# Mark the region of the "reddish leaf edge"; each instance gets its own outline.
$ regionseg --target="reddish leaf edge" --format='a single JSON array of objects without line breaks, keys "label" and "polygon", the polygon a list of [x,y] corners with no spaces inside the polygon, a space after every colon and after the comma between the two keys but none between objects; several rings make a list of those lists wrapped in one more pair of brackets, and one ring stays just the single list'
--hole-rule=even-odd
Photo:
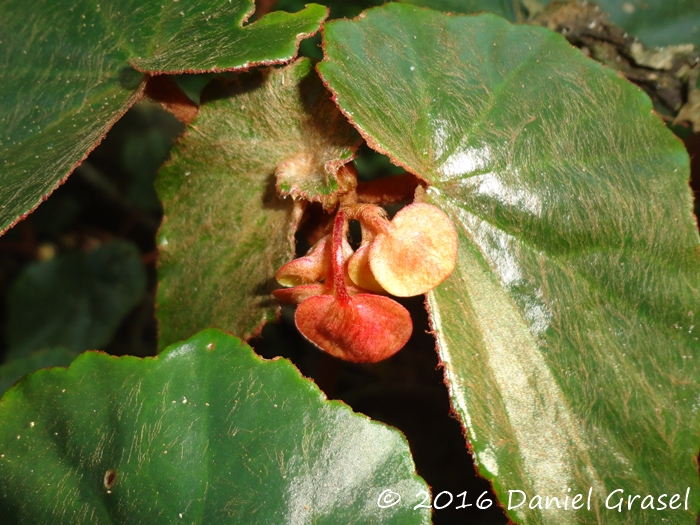
[{"label": "reddish leaf edge", "polygon": [[[398,433],[410,455],[410,445],[405,435],[400,429],[380,421],[375,420],[365,414],[356,411],[344,401],[335,399],[329,399],[325,392],[311,378],[304,376],[297,366],[289,359],[279,356],[267,359],[259,355],[252,346],[232,333],[214,328],[207,328],[187,339],[170,345],[160,353],[154,356],[141,357],[129,355],[116,356],[101,350],[89,350],[80,354],[67,366],[46,367],[25,375],[21,378],[0,397],[0,409],[4,408],[9,399],[16,396],[22,397],[21,391],[24,385],[30,381],[39,381],[45,375],[62,375],[68,378],[71,374],[79,376],[83,361],[93,359],[152,362],[172,359],[180,348],[200,343],[205,346],[208,352],[216,351],[218,345],[213,341],[205,345],[205,339],[226,337],[228,344],[242,344],[257,364],[267,367],[272,366],[283,366],[292,371],[298,379],[306,382],[308,387],[317,394],[322,402],[333,408],[347,409],[355,415],[361,417],[372,425],[383,427]],[[411,461],[413,465],[413,475],[425,482],[418,472],[411,453]]]},{"label": "reddish leaf edge", "polygon": [[[241,343],[247,347],[254,358],[261,363],[271,363],[279,361],[286,361],[298,374],[301,378],[310,381],[326,400],[349,406],[339,400],[329,400],[325,394],[311,379],[304,376],[290,360],[280,356],[276,356],[270,359],[266,359],[255,352],[253,347],[244,340],[231,332],[215,328],[207,328],[186,339],[170,344],[161,352],[153,356],[147,356],[141,357],[127,354],[119,356],[114,355],[102,350],[87,350],[77,355],[69,365],[45,367],[25,375],[6,391],[0,399],[0,406],[5,402],[9,394],[14,395],[23,384],[30,380],[36,380],[45,374],[69,374],[81,365],[84,360],[93,359],[107,359],[136,362],[141,362],[161,361],[172,358],[171,354],[178,347],[196,344],[201,340],[222,336],[232,339],[232,343]],[[217,347],[216,342],[210,342],[206,347],[209,352],[215,351]],[[366,416],[367,419],[372,419]]]},{"label": "reddish leaf edge", "polygon": [[[247,62],[240,66],[227,68],[215,67],[208,69],[197,68],[165,70],[152,70],[139,67],[137,58],[129,61],[130,66],[134,69],[142,73],[147,74],[153,77],[161,75],[194,74],[231,72],[245,72],[255,67],[280,65],[289,63],[298,57],[300,42],[317,34],[323,27],[330,14],[330,8],[323,6],[326,11],[325,16],[320,20],[318,28],[312,32],[297,34],[295,41],[295,50],[293,54],[286,58]],[[246,14],[239,27],[243,29],[250,27],[257,23],[270,13],[266,14],[259,19],[248,25],[243,25],[254,15],[256,8],[254,3],[252,9]],[[306,7],[311,4],[306,4],[305,9]]]},{"label": "reddish leaf edge", "polygon": [[[425,189],[433,185],[419,174],[414,172],[412,168],[395,157],[391,153],[376,142],[369,132],[368,132],[354,120],[352,114],[345,110],[338,101],[338,94],[329,84],[318,67],[322,63],[331,61],[326,52],[326,40],[325,35],[326,23],[321,26],[322,41],[321,46],[324,55],[323,59],[316,64],[315,68],[323,84],[332,95],[331,99],[348,121],[359,133],[369,147],[375,151],[388,157],[394,165],[404,168],[407,173],[417,178]],[[532,25],[520,22],[513,22],[493,13],[483,12],[468,14],[438,11],[430,8],[411,4],[404,4],[400,2],[394,2],[394,4],[412,8],[418,11],[438,12],[449,17],[473,17],[486,15],[502,19],[510,26],[525,26],[547,30],[563,39],[570,47],[577,49],[567,41],[563,35],[537,25]],[[654,110],[652,101],[641,88],[629,80],[622,74],[589,57],[586,58],[606,71],[613,71],[617,77],[633,86],[647,98],[649,112],[666,125],[661,115]],[[342,19],[330,21],[329,23],[344,21],[360,22],[369,11],[391,8],[392,2],[367,9],[352,19]],[[700,229],[700,217],[696,217],[691,202],[690,213],[695,219],[697,229]],[[690,160],[688,160],[688,186],[693,194],[690,184]],[[674,137],[687,149],[684,142],[674,133]]]},{"label": "reddish leaf edge", "polygon": [[[293,201],[293,207],[287,237],[290,257],[293,257],[296,252],[296,234],[304,214],[306,207],[305,202],[301,201]],[[279,323],[282,312],[282,305],[274,297],[271,292],[269,295],[272,304],[275,304],[274,319],[269,319],[267,315],[263,314],[260,320],[250,332],[249,334],[245,334],[240,338],[246,343],[252,339],[260,337],[263,329],[268,322]],[[284,199],[278,195],[277,196],[280,200]],[[274,280],[274,276],[270,277]]]},{"label": "reddish leaf edge", "polygon": [[130,109],[138,102],[143,99],[148,76],[141,81],[138,88],[132,94],[126,102],[106,123],[99,138],[88,148],[84,154],[59,180],[49,191],[44,194],[36,204],[27,211],[20,215],[10,223],[4,229],[0,229],[0,237],[8,231],[35,211],[42,203],[46,201],[53,192],[66,182],[68,178],[87,158],[91,152],[97,148],[112,128],[124,115]]},{"label": "reddish leaf edge", "polygon": [[[431,184],[419,174],[415,173],[411,167],[397,159],[387,150],[377,143],[371,135],[355,121],[351,113],[345,110],[338,101],[338,94],[330,85],[323,75],[322,71],[317,67],[323,62],[331,60],[326,51],[325,22],[321,28],[322,41],[321,46],[324,55],[322,60],[314,66],[324,86],[332,94],[331,99],[348,121],[359,133],[369,147],[375,151],[388,157],[394,165],[404,168],[407,173],[415,177],[420,181],[421,185],[427,188]],[[384,10],[388,4],[368,8],[352,19],[341,19],[337,21],[349,21],[358,22],[366,17],[367,13],[374,10]],[[408,4],[400,4],[405,7],[409,5],[417,10],[435,12],[435,10],[425,7]],[[474,16],[444,12],[441,13],[448,16]]]},{"label": "reddish leaf edge", "polygon": [[[139,68],[132,59],[129,63],[132,68],[147,75],[141,82],[139,86],[120,110],[115,113],[111,119],[107,121],[100,137],[84,154],[35,205],[15,219],[4,228],[0,229],[0,237],[35,211],[39,206],[49,198],[87,158],[91,152],[99,146],[113,126],[138,102],[144,98],[147,84],[154,77],[164,75],[210,73],[235,72],[244,72],[254,67],[263,66],[281,65],[292,61],[297,57],[301,41],[318,33],[322,28],[330,13],[330,9],[324,5],[327,15],[320,21],[318,29],[312,32],[298,34],[295,41],[295,52],[289,58],[267,61],[249,62],[242,66],[231,68],[198,69],[153,71]],[[191,122],[197,116],[184,115],[163,103],[161,99],[148,97],[152,100],[171,113],[182,122],[187,123]],[[254,15],[256,8],[254,3],[252,9],[242,21],[241,27]],[[262,331],[263,323],[257,332]],[[256,20],[252,25],[260,20]]]},{"label": "reddish leaf edge", "polygon": [[497,488],[498,476],[489,476],[481,472],[476,457],[469,435],[466,424],[462,416],[455,408],[453,389],[449,381],[446,371],[446,367],[441,355],[433,313],[430,307],[427,294],[424,294],[424,307],[428,316],[429,330],[426,332],[434,338],[434,346],[438,361],[437,369],[442,369],[443,383],[448,391],[450,409],[449,412],[450,417],[454,418],[460,425],[462,435],[471,458],[477,476],[487,481],[494,496],[495,501],[508,521],[508,525],[518,525],[512,519],[508,512],[506,507],[499,497],[499,493],[505,493],[504,487],[499,484]]},{"label": "reddish leaf edge", "polygon": [[[486,475],[480,471],[465,422],[455,407],[453,389],[445,372],[445,364],[441,357],[440,348],[435,325],[427,294],[423,294],[424,298],[424,307],[428,315],[429,329],[428,333],[433,336],[435,343],[435,349],[438,359],[438,368],[443,368],[443,383],[446,387],[450,398],[450,415],[458,421],[461,427],[467,450],[471,456],[477,475],[488,482],[495,497],[496,502],[508,521],[508,525],[517,525],[507,511],[505,504],[500,501],[499,494],[505,493],[504,489],[498,482],[498,477]],[[324,86],[332,95],[331,99],[348,121],[360,134],[370,148],[388,157],[392,163],[405,169],[408,174],[413,176],[421,183],[412,202],[420,201],[419,194],[428,189],[432,184],[406,164],[397,159],[391,152],[384,148],[361,126],[354,120],[353,115],[344,109],[338,101],[338,94],[330,85],[318,67],[322,62],[331,61],[326,51],[325,24],[321,28],[322,40],[323,60],[316,64],[316,70]],[[663,122],[662,117],[654,110],[652,101],[641,88],[627,79],[624,75],[616,72],[618,77],[632,86],[645,96],[649,113]],[[369,8],[350,20],[358,22],[365,18],[367,12],[377,9],[386,9],[389,4]],[[455,17],[467,17],[480,16],[487,13],[461,14],[459,13],[441,12],[444,16]],[[694,214],[692,199],[688,211],[695,220],[696,229],[700,229],[700,218]],[[690,160],[688,156],[686,169],[688,174],[688,185],[690,192],[694,193],[690,183]],[[588,58],[594,63],[605,71],[614,71],[594,59]],[[411,5],[412,9],[424,11],[436,11],[427,7]],[[505,20],[510,26],[523,26],[527,24]],[[685,143],[674,133],[674,138],[687,150]],[[555,35],[559,36],[571,46],[561,34],[551,31]],[[489,14],[497,18],[504,18],[497,15]]]}]

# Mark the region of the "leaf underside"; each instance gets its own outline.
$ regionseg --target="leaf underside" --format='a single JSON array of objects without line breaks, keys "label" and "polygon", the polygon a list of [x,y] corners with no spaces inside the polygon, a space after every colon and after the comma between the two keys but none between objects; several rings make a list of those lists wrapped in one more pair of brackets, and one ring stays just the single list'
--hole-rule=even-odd
[{"label": "leaf underside", "polygon": [[23,379],[0,400],[0,506],[4,524],[163,523],[205,523],[230,524],[313,523],[333,525],[340,523],[429,524],[429,511],[416,512],[408,502],[384,510],[377,507],[378,497],[386,487],[412,495],[428,488],[416,473],[405,439],[396,431],[355,413],[339,402],[330,401],[286,360],[263,361],[238,339],[210,329],[154,358],[114,357],[92,351],[79,356],[68,369],[56,368],[37,372]]},{"label": "leaf underside", "polygon": [[57,187],[100,141],[117,119],[142,96],[145,76],[134,68],[147,73],[193,72],[244,69],[252,65],[285,62],[295,57],[299,39],[316,31],[328,12],[324,7],[312,4],[299,14],[275,13],[246,26],[241,25],[254,9],[253,0],[224,0],[187,2],[131,1],[124,0],[99,4],[83,0],[67,3],[44,0],[33,3],[30,10],[21,0],[0,1],[0,50],[0,68],[3,72],[3,82],[0,88],[0,191],[0,233],[5,230],[32,210]]},{"label": "leaf underside", "polygon": [[159,236],[159,281],[157,314],[160,322],[160,348],[183,339],[204,328],[216,327],[247,338],[259,331],[265,321],[274,319],[278,310],[277,302],[270,293],[279,286],[273,278],[277,270],[294,255],[294,234],[299,215],[294,213],[293,199],[277,196],[275,173],[279,166],[296,166],[294,176],[283,180],[303,184],[305,189],[320,198],[334,195],[333,180],[326,171],[326,165],[339,165],[351,159],[359,137],[330,101],[330,95],[322,86],[308,58],[286,67],[245,75],[230,84],[221,87],[221,99],[202,106],[198,117],[174,151],[172,160],[159,174],[157,188],[164,206],[165,217]]},{"label": "leaf underside", "polygon": [[[324,30],[326,59],[317,67],[339,105],[371,145],[432,185],[423,199],[447,211],[459,231],[459,258],[453,276],[428,295],[428,305],[453,404],[467,431],[480,472],[491,480],[502,502],[507,502],[509,489],[549,497],[592,491],[591,511],[519,507],[508,512],[515,522],[535,524],[695,523],[700,501],[696,456],[700,447],[697,407],[700,373],[697,312],[700,301],[700,250],[688,182],[689,162],[684,147],[651,112],[651,101],[638,89],[570,47],[562,37],[542,28],[512,25],[494,15],[454,16],[390,3],[353,21],[330,22]],[[639,498],[630,512],[605,509],[606,495],[619,488],[632,495],[684,494],[690,486],[689,510],[641,510]]]}]

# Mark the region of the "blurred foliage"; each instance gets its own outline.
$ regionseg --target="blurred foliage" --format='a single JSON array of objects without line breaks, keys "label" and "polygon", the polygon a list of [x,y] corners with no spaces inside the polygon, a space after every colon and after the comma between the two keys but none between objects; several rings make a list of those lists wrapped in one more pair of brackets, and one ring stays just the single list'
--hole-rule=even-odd
[{"label": "blurred foliage", "polygon": [[0,396],[23,376],[39,369],[57,366],[68,366],[70,363],[78,354],[63,347],[58,347],[54,348],[48,348],[36,351],[26,356],[12,360],[0,366]]},{"label": "blurred foliage", "polygon": [[691,43],[700,46],[700,0],[599,0],[595,2],[605,11],[610,14],[611,21],[622,27],[631,34],[639,38],[646,44],[650,46],[665,46],[686,43]]},{"label": "blurred foliage", "polygon": [[[156,327],[154,317],[155,269],[155,234],[163,214],[153,186],[157,170],[168,156],[173,141],[183,130],[183,126],[170,114],[151,102],[142,102],[125,115],[114,127],[102,143],[63,185],[34,212],[0,239],[0,293],[4,298],[0,303],[1,324],[0,355],[10,353],[14,356],[62,343],[76,352],[98,347],[117,354],[151,355],[155,353]],[[118,306],[106,299],[120,297]],[[11,298],[7,297],[11,287],[14,291]]]},{"label": "blurred foliage", "polygon": [[137,249],[131,242],[115,240],[86,253],[75,251],[28,265],[13,283],[8,295],[8,359],[16,358],[45,347],[62,346],[76,352],[101,348],[111,340],[124,315],[136,305],[145,291],[146,281],[145,271]]}]

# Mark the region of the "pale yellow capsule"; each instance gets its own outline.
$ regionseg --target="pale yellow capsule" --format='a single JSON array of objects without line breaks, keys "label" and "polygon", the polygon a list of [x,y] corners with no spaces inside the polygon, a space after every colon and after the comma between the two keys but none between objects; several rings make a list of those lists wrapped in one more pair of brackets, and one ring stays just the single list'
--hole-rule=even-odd
[{"label": "pale yellow capsule", "polygon": [[458,242],[456,230],[448,216],[440,209],[432,205],[421,203],[417,203],[408,206],[399,211],[390,223],[390,228],[376,235],[370,246],[369,255],[369,262],[372,273],[379,285],[392,295],[403,297],[414,296],[428,292],[444,281],[452,272],[456,264]]},{"label": "pale yellow capsule", "polygon": [[366,290],[379,293],[385,293],[385,291],[377,281],[372,273],[369,263],[369,253],[371,244],[365,244],[358,249],[348,261],[348,274],[353,283]]}]

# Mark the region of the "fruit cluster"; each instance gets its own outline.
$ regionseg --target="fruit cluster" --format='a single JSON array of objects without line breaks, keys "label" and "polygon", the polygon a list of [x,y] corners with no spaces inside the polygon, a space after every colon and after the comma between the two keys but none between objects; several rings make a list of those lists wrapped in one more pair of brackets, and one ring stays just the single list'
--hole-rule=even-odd
[{"label": "fruit cluster", "polygon": [[[457,253],[457,234],[451,221],[444,212],[432,205],[419,203],[409,205],[399,211],[390,222],[385,211],[375,204],[357,204],[341,205],[335,217],[332,232],[321,238],[305,255],[282,266],[276,274],[277,282],[288,287],[273,292],[280,301],[299,305],[295,315],[296,328],[310,341],[333,356],[353,362],[376,362],[390,357],[404,346],[412,333],[412,322],[409,312],[386,294],[405,297],[426,293],[445,280],[454,269]],[[362,230],[362,241],[357,251],[353,251],[346,238],[349,219],[359,220]]]}]

